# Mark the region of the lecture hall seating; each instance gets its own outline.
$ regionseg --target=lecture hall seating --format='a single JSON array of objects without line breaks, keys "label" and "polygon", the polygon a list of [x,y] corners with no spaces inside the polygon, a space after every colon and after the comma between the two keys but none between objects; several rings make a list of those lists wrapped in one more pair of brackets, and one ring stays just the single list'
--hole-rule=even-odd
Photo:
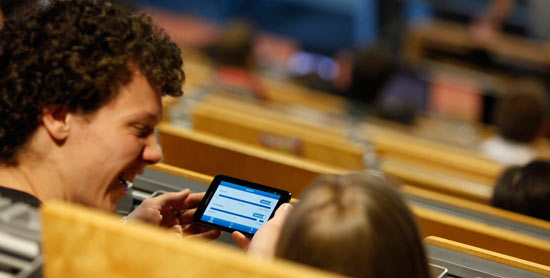
[{"label": "lecture hall seating", "polygon": [[[224,100],[218,97],[208,97],[193,107],[193,129],[245,143],[277,150],[282,148],[278,145],[273,145],[272,140],[281,141],[285,144],[282,151],[335,166],[353,170],[365,168],[364,157],[364,145],[347,140],[342,129],[340,129],[305,123],[297,124],[297,120],[272,110],[231,100]],[[437,145],[439,152],[434,152],[421,141],[402,136],[398,134],[381,131],[370,137],[374,138],[374,146],[382,157],[380,166],[383,171],[401,178],[410,184],[441,192],[457,195],[486,204],[491,196],[493,180],[488,177],[479,177],[478,173],[497,173],[501,167],[471,153],[452,149]],[[373,127],[368,126],[368,132],[372,133]],[[444,171],[450,167],[455,171]],[[446,153],[450,158],[445,156],[439,158]],[[420,151],[412,150],[420,147]],[[441,166],[447,163],[451,166]],[[455,168],[465,169],[460,171]]]},{"label": "lecture hall seating", "polygon": [[345,169],[329,165],[322,164],[315,161],[301,159],[294,156],[260,148],[214,136],[204,133],[178,127],[168,123],[161,123],[157,128],[160,142],[164,152],[163,162],[175,166],[213,176],[220,174],[224,174],[260,183],[269,184],[292,192],[293,196],[299,196],[305,186],[321,174],[332,173],[345,173]]},{"label": "lecture hall seating", "polygon": [[[436,236],[456,241],[544,265],[550,265],[550,238],[545,237],[545,231],[550,231],[550,223],[524,216],[518,215],[498,209],[480,205],[471,208],[470,216],[460,211],[465,208],[458,205],[453,212],[448,210],[453,204],[446,203],[447,209],[427,205],[426,199],[437,202],[452,202],[456,200],[437,200],[437,196],[405,190],[405,195],[416,194],[416,200],[409,196],[405,196],[419,224],[423,237]],[[150,194],[155,187],[167,191],[174,191],[182,188],[186,188],[189,181],[198,182],[192,186],[199,191],[205,191],[212,178],[211,177],[189,171],[183,171],[176,167],[164,164],[159,164],[148,167],[143,177],[137,177],[135,184],[136,189],[144,191],[140,196]],[[510,223],[507,228],[498,223],[504,219]],[[170,182],[164,182],[166,175],[170,177]],[[533,235],[533,229],[538,229],[538,235]],[[477,218],[471,218],[471,213],[478,214]],[[145,178],[145,187],[142,186],[143,182],[142,178]]]}]

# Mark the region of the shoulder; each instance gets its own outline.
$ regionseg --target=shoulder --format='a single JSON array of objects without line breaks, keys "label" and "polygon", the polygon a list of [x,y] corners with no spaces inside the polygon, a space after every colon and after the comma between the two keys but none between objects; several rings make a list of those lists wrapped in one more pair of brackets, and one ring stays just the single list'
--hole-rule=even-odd
[{"label": "shoulder", "polygon": [[4,198],[7,198],[13,201],[18,202],[25,203],[34,207],[38,207],[42,204],[41,201],[34,196],[25,192],[1,186],[0,187],[0,196]]},{"label": "shoulder", "polygon": [[536,153],[530,145],[511,142],[507,141],[502,138],[498,137],[494,137],[489,139],[482,143],[481,148],[481,152],[486,156],[502,164],[507,165],[523,165],[527,163],[536,157]]}]

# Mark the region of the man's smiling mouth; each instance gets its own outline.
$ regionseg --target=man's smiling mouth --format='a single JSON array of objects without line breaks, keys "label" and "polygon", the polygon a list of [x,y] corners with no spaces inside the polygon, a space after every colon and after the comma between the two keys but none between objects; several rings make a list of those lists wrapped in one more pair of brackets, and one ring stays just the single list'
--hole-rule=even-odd
[{"label": "man's smiling mouth", "polygon": [[126,172],[122,172],[118,177],[118,180],[119,182],[127,191],[132,188],[133,184],[133,181],[137,173],[136,172],[124,171]]},{"label": "man's smiling mouth", "polygon": [[120,183],[127,191],[132,188],[133,184],[133,183],[128,180],[124,179],[121,177],[119,177],[119,181]]}]

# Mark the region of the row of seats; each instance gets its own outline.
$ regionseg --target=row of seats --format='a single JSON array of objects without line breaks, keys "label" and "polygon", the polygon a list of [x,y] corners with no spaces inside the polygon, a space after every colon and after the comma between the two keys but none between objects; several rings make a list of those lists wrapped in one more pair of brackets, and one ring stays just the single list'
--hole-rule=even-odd
[{"label": "row of seats", "polygon": [[[163,123],[159,128],[159,136],[165,152],[164,162],[175,166],[209,175],[226,174],[286,189],[298,196],[307,184],[320,174],[341,173],[370,166],[367,151],[375,150],[379,157],[378,166],[384,172],[400,177],[407,185],[401,188],[418,219],[424,236],[435,235],[544,264],[548,264],[549,245],[548,233],[550,225],[546,222],[487,206],[495,179],[502,170],[501,166],[482,157],[474,152],[445,145],[374,124],[351,122],[336,111],[321,111],[308,104],[308,99],[316,99],[312,92],[299,91],[298,95],[311,95],[302,98],[289,109],[289,102],[277,101],[275,91],[271,102],[260,102],[229,97],[224,93],[203,94],[188,108],[193,129],[184,129],[170,123]],[[314,110],[313,116],[296,113],[297,107]],[[168,120],[177,123],[178,119],[170,118],[173,114],[169,113]],[[166,110],[178,110],[177,103]],[[533,247],[540,251],[528,250]]]},{"label": "row of seats", "polygon": [[[454,217],[436,209],[430,209],[422,208],[422,200],[417,200],[413,202],[407,197],[424,233],[427,228],[436,231],[446,229],[461,233],[464,238],[471,237],[484,237],[484,241],[491,241],[481,245],[479,243],[467,245],[463,244],[461,240],[451,241],[447,239],[428,237],[425,241],[430,263],[447,268],[450,274],[459,277],[538,277],[549,273],[548,262],[541,262],[537,263],[532,260],[527,260],[514,255],[523,255],[530,254],[532,259],[542,259],[549,254],[549,250],[544,250],[545,246],[540,246],[540,252],[529,249],[538,244],[544,244],[544,240],[534,241],[535,236],[530,237],[517,233],[498,228],[489,229],[487,224],[479,229],[483,224],[465,220],[460,217]],[[174,191],[189,187],[193,191],[204,191],[213,177],[164,164],[159,164],[148,168],[143,175],[138,177],[135,182],[132,194],[137,202],[156,192]],[[495,252],[484,247],[492,245],[498,245],[509,249],[502,252]],[[132,200],[126,200],[126,209],[131,209]],[[529,230],[528,225],[516,225],[521,229]],[[470,229],[466,227],[473,226],[478,226]],[[509,245],[514,240],[516,244]],[[549,227],[540,227],[542,230]],[[483,212],[477,212],[480,216]]]},{"label": "row of seats", "polygon": [[[223,245],[190,238],[181,239],[171,236],[167,231],[139,223],[128,223],[124,225],[115,217],[79,206],[59,203],[48,203],[42,208],[44,242],[43,249],[48,261],[44,269],[44,277],[124,277],[128,276],[145,277],[289,277],[335,277],[335,274],[277,259],[272,261],[263,261],[252,258],[237,250]],[[436,270],[444,269],[451,277],[507,277],[530,278],[550,274],[548,267],[456,242],[436,237],[428,237],[424,241],[432,268]]]},{"label": "row of seats", "polygon": [[[550,246],[548,236],[550,224],[544,221],[479,204],[476,208],[464,203],[455,207],[456,199],[440,199],[431,192],[423,192],[413,187],[404,190],[413,211],[417,217],[423,236],[435,235],[469,244],[542,264],[550,264]],[[255,157],[249,157],[244,153],[233,153],[229,150],[216,151],[220,147],[231,147],[231,145],[217,146],[201,149],[199,145],[189,145],[182,141],[176,141],[180,151],[165,156],[165,162],[180,167],[172,158],[192,157],[186,165],[190,166],[192,170],[204,173],[197,169],[202,163],[193,163],[193,157],[202,157],[204,163],[210,167],[217,163],[220,168],[206,175],[226,174],[266,184],[272,184],[259,179],[266,179],[271,175],[279,178],[276,186],[292,192],[302,192],[308,182],[299,183],[292,178],[292,174],[288,174],[283,170],[288,169],[296,174],[304,169],[294,168],[290,165],[282,165],[276,166],[277,162],[266,160],[261,154]],[[238,170],[241,174],[222,170],[223,167],[231,171],[232,167]],[[316,176],[327,172],[310,173],[312,181]],[[249,165],[258,166],[250,173],[246,173],[246,169],[253,169]],[[162,134],[167,130],[162,128],[158,130],[162,138],[166,138]],[[258,161],[247,165],[247,161]],[[174,129],[183,134],[185,131]],[[281,155],[276,153],[270,153],[277,156]],[[226,154],[225,159],[219,158]],[[243,148],[247,145],[238,145]],[[301,164],[302,168],[308,166]],[[206,186],[201,189],[206,190]]]},{"label": "row of seats", "polygon": [[218,97],[210,97],[193,106],[193,129],[250,144],[278,150],[323,163],[351,170],[362,169],[369,166],[369,156],[372,148],[380,158],[380,166],[382,170],[400,177],[409,183],[448,193],[455,194],[484,203],[488,203],[495,178],[503,170],[501,166],[480,156],[476,153],[446,146],[442,144],[420,139],[401,133],[366,123],[355,126],[342,122],[337,124],[340,128],[323,126],[311,123],[301,123],[287,114],[269,109]]}]

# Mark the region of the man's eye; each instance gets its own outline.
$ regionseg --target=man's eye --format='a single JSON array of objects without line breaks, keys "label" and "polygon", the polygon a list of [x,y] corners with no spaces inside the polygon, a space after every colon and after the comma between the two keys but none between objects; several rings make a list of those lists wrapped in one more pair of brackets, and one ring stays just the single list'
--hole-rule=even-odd
[{"label": "man's eye", "polygon": [[136,126],[135,129],[136,127],[138,137],[143,138],[148,137],[153,131],[153,129],[148,127],[144,127]]}]

